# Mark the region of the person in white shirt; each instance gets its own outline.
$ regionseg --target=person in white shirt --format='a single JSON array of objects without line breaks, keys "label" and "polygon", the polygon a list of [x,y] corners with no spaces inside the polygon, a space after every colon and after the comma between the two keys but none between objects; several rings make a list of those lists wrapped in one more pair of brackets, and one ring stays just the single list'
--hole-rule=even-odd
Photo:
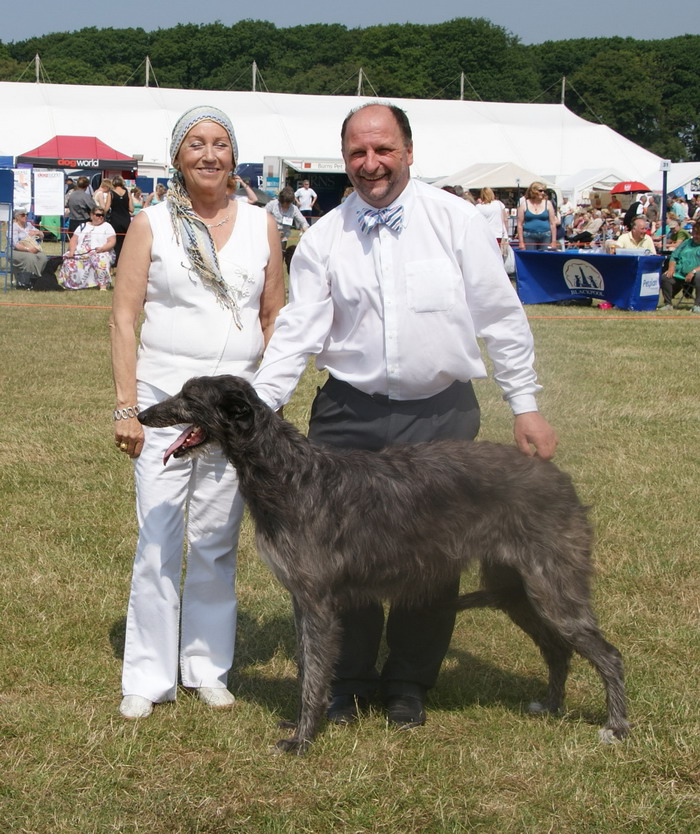
[{"label": "person in white shirt", "polygon": [[301,212],[306,218],[311,217],[317,200],[317,194],[310,186],[309,180],[304,180],[301,187],[294,192],[295,198]]},{"label": "person in white shirt", "polygon": [[[494,367],[494,375],[515,415],[515,440],[523,452],[551,459],[557,443],[555,432],[537,410],[535,395],[539,388],[533,366],[533,342],[526,316],[505,272],[496,239],[474,206],[409,177],[414,152],[407,115],[397,107],[372,102],[351,112],[342,126],[342,150],[348,176],[355,189],[345,202],[324,216],[304,236],[292,261],[289,303],[282,311],[253,384],[263,400],[276,409],[288,401],[311,356],[331,375],[313,403],[308,437],[313,443],[376,450],[391,444],[452,438],[474,439],[479,429],[479,409],[470,380],[487,376],[477,340],[483,338]],[[391,608],[387,628],[389,655],[380,675],[375,668],[384,619],[382,606],[372,605],[347,612],[343,617],[343,639],[328,717],[339,724],[353,722],[379,688],[393,725],[405,728],[425,723],[424,695],[434,684],[453,632],[454,614],[448,602],[458,594],[457,574],[441,600],[425,608]]]}]

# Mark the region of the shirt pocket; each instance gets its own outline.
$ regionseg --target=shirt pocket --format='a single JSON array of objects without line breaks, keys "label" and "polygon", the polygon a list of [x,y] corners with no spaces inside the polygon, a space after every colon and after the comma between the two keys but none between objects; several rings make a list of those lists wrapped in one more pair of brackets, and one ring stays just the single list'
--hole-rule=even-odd
[{"label": "shirt pocket", "polygon": [[443,312],[452,308],[456,301],[460,276],[454,264],[446,258],[415,261],[405,265],[405,279],[408,308],[415,313],[431,312]]}]

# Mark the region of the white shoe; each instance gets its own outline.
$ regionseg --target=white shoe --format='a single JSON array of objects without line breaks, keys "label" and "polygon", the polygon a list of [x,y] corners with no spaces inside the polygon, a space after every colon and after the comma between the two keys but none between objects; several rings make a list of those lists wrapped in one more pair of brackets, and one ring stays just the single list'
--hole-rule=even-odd
[{"label": "white shoe", "polygon": [[216,708],[229,708],[233,706],[235,699],[233,695],[226,688],[220,687],[215,688],[207,687],[201,687],[196,689],[197,696],[201,701],[209,706]]},{"label": "white shoe", "polygon": [[137,719],[149,717],[153,710],[153,703],[146,698],[138,695],[128,695],[123,697],[120,706],[120,712],[122,716],[128,719]]}]

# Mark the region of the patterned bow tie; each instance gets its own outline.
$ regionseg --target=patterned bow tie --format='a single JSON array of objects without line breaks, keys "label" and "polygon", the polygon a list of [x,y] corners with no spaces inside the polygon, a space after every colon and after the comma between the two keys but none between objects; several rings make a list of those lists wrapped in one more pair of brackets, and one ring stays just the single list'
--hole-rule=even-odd
[{"label": "patterned bow tie", "polygon": [[402,205],[397,205],[392,208],[370,209],[361,209],[357,211],[358,221],[363,232],[367,235],[376,225],[383,224],[393,230],[398,231],[402,228],[403,214],[404,209]]}]

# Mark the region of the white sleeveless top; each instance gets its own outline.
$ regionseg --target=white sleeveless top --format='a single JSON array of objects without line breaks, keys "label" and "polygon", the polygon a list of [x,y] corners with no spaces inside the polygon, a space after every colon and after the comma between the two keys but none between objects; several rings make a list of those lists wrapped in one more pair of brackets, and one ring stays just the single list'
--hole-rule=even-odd
[{"label": "white sleeveless top", "polygon": [[153,235],[151,257],[137,365],[137,380],[156,386],[170,395],[177,393],[185,382],[193,376],[227,374],[251,378],[261,358],[264,345],[259,313],[260,298],[264,283],[264,272],[270,253],[267,235],[267,215],[263,209],[244,203],[237,203],[237,216],[231,237],[218,253],[220,268],[239,306],[242,328],[236,326],[231,311],[218,302],[214,292],[192,270],[182,244],[176,241],[167,204],[163,203],[142,210],[149,220]]}]

